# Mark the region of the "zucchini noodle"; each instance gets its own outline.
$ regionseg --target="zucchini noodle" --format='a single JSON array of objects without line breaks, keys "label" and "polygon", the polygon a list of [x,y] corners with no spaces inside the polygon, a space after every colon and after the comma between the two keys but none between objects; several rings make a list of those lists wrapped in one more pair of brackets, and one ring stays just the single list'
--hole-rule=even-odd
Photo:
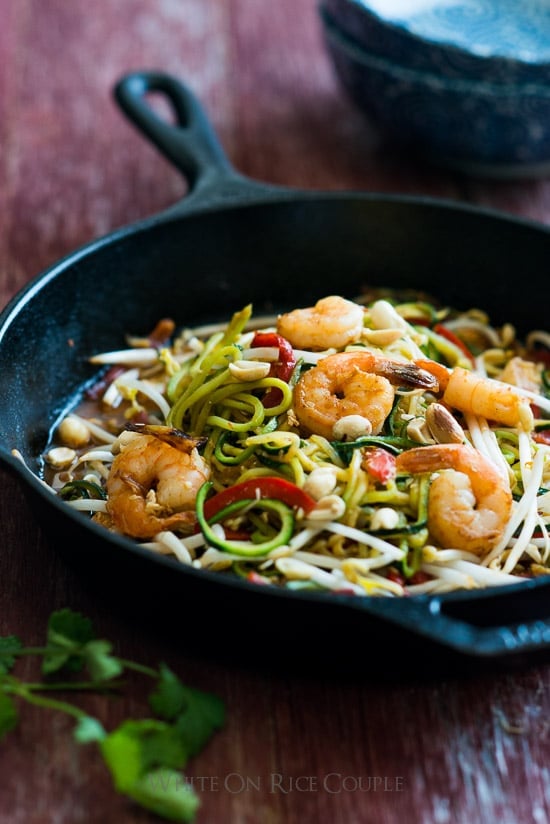
[{"label": "zucchini noodle", "polygon": [[221,324],[181,331],[166,340],[131,337],[127,348],[90,355],[100,370],[97,381],[83,390],[81,402],[58,424],[44,453],[44,481],[64,502],[109,530],[129,536],[154,553],[172,556],[179,564],[238,576],[254,584],[368,597],[395,597],[507,585],[550,573],[550,334],[536,329],[520,341],[510,323],[498,329],[478,308],[463,312],[417,296],[371,292],[353,301],[336,296],[323,297],[314,305],[262,321],[248,305]]}]

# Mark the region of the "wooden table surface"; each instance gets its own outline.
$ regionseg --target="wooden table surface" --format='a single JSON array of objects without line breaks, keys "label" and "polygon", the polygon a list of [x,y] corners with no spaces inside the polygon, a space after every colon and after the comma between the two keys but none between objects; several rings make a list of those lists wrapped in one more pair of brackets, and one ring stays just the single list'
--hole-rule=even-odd
[{"label": "wooden table surface", "polygon": [[[70,0],[3,0],[0,33],[0,302],[2,306],[32,277],[81,244],[169,205],[185,192],[182,178],[127,123],[112,101],[111,90],[118,77],[137,68],[159,68],[186,81],[202,101],[234,166],[251,177],[296,187],[422,193],[470,201],[550,224],[550,181],[493,182],[469,179],[415,161],[384,146],[373,128],[340,92],[321,42],[315,0],[279,0],[278,4],[247,0]],[[330,672],[330,677],[243,663],[189,646],[184,632],[167,632],[98,601],[82,576],[68,569],[39,527],[17,481],[1,471],[0,635],[15,633],[30,643],[40,644],[49,613],[66,605],[91,617],[102,636],[112,639],[118,652],[151,665],[165,660],[185,681],[218,694],[227,706],[227,724],[190,766],[190,775],[202,778],[198,822],[286,822],[454,824],[497,821],[507,824],[550,821],[550,666],[540,661],[464,675],[411,673],[395,679]],[[115,793],[98,754],[71,741],[72,720],[30,707],[21,711],[21,723],[0,744],[0,821],[12,824],[75,824],[147,822],[157,820]],[[98,697],[82,700],[108,726],[145,711],[138,687],[118,698]]]}]

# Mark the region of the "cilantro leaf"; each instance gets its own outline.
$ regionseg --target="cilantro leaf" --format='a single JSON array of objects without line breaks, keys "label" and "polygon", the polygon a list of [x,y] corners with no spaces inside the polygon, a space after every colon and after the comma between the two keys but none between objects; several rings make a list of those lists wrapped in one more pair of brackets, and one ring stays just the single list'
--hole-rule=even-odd
[{"label": "cilantro leaf", "polygon": [[161,664],[159,668],[159,678],[156,689],[149,697],[150,706],[157,715],[165,719],[175,722],[174,726],[184,742],[188,756],[192,756],[201,750],[216,729],[223,725],[225,718],[224,706],[220,699],[213,695],[187,686],[165,665]]},{"label": "cilantro leaf", "polygon": [[186,690],[181,681],[170,668],[162,663],[159,668],[159,677],[155,691],[150,694],[149,699],[149,704],[157,716],[167,720],[173,720],[183,711],[186,705],[187,697]]},{"label": "cilantro leaf", "polygon": [[155,719],[142,719],[140,720],[127,720],[100,742],[100,746],[103,757],[112,775],[117,790],[127,793],[139,778],[152,769],[159,767],[180,768],[186,764],[187,753],[179,737],[172,726]]},{"label": "cilantro leaf", "polygon": [[131,729],[135,722],[126,721],[100,742],[100,749],[104,760],[111,773],[115,787],[120,792],[125,793],[134,785],[143,771],[142,746],[137,732]]},{"label": "cilantro leaf", "polygon": [[51,613],[48,624],[48,641],[53,641],[63,646],[81,646],[94,638],[94,632],[91,620],[83,615],[68,608]]},{"label": "cilantro leaf", "polygon": [[186,759],[186,752],[180,738],[172,726],[155,719],[144,719],[139,721],[131,720],[124,722],[113,732],[99,742],[100,750],[113,778],[115,788],[144,807],[170,820],[188,822],[194,817],[199,801],[192,786],[188,785],[183,775],[175,770],[184,766]]},{"label": "cilantro leaf", "polygon": [[81,653],[82,647],[94,638],[92,622],[84,616],[67,608],[52,613],[49,619],[47,631],[47,646],[55,650],[44,655],[42,670],[45,674],[50,674],[64,667],[72,671],[76,671],[82,668],[84,661]]},{"label": "cilantro leaf", "polygon": [[[145,808],[173,822],[192,822],[200,802],[197,794],[181,772],[188,759],[202,748],[216,729],[224,724],[224,706],[216,696],[188,687],[163,663],[157,671],[139,663],[121,659],[112,654],[112,645],[109,641],[96,638],[91,620],[67,608],[51,613],[48,624],[46,648],[24,647],[16,636],[0,637],[0,738],[18,723],[17,707],[11,694],[47,709],[65,712],[78,719],[74,729],[74,739],[81,744],[95,742],[112,776],[115,788]],[[150,706],[158,717],[138,720],[128,719],[108,735],[99,721],[68,701],[41,696],[39,702],[31,695],[40,685],[26,683],[9,674],[19,654],[42,655],[42,673],[51,674],[63,668],[73,672],[86,667],[92,680],[73,682],[78,689],[97,689],[127,668],[156,678],[156,687],[149,697]],[[67,689],[67,682],[48,680],[48,690]]]},{"label": "cilantro leaf", "polygon": [[18,721],[18,716],[15,704],[9,696],[0,692],[0,739],[6,733],[15,727]]},{"label": "cilantro leaf", "polygon": [[97,681],[105,681],[114,678],[123,671],[123,667],[118,658],[111,656],[112,644],[105,640],[91,640],[83,647],[83,653],[86,664],[92,678]]},{"label": "cilantro leaf", "polygon": [[134,785],[128,795],[145,808],[171,821],[182,822],[192,822],[200,803],[199,799],[191,784],[187,783],[183,775],[175,771],[163,768],[164,769],[153,770],[140,777]]},{"label": "cilantro leaf", "polygon": [[14,665],[17,653],[22,647],[21,642],[15,635],[0,637],[0,675],[8,673]]},{"label": "cilantro leaf", "polygon": [[185,743],[187,751],[189,757],[196,754],[202,749],[213,734],[215,730],[223,726],[225,719],[225,711],[223,703],[217,696],[189,687],[184,687],[186,695],[186,707],[177,717],[174,726]]},{"label": "cilantro leaf", "polygon": [[73,734],[76,741],[81,744],[101,741],[107,735],[101,723],[96,719],[90,716],[84,716],[79,718],[75,727]]}]

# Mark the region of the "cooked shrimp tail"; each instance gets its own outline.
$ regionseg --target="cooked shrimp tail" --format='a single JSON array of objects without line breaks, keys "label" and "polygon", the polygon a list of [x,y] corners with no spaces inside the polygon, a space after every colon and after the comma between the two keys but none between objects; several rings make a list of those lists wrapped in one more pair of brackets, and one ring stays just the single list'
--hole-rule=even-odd
[{"label": "cooked shrimp tail", "polygon": [[429,391],[437,391],[440,387],[436,376],[412,362],[403,362],[377,357],[373,362],[373,371],[377,374],[387,378],[393,385],[404,385]]},{"label": "cooked shrimp tail", "polygon": [[428,522],[432,539],[442,547],[461,549],[481,556],[486,554],[495,545],[502,535],[510,516],[512,505],[512,495],[509,487],[494,464],[471,446],[462,444],[441,444],[416,448],[401,453],[396,460],[397,471],[413,474],[427,474],[440,473],[431,482],[428,504]]},{"label": "cooked shrimp tail", "polygon": [[430,359],[418,359],[414,362],[419,368],[430,373],[436,378],[439,385],[439,390],[444,391],[447,387],[452,370],[451,370],[443,364]]},{"label": "cooked shrimp tail", "polygon": [[208,438],[195,438],[182,430],[168,426],[152,424],[128,423],[126,426],[126,430],[135,432],[140,434],[151,435],[181,451],[187,453],[191,452],[193,448],[201,449],[206,443]]}]

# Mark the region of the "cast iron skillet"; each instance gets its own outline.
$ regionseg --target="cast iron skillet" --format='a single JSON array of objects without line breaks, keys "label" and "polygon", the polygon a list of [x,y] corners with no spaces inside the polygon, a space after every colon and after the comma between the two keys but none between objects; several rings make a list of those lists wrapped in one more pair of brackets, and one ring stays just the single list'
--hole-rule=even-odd
[{"label": "cast iron skillet", "polygon": [[[126,333],[146,334],[162,316],[172,316],[180,325],[225,319],[249,300],[258,314],[309,304],[329,292],[355,297],[365,285],[423,289],[460,308],[485,307],[497,323],[513,319],[520,332],[548,327],[545,288],[550,250],[550,232],[544,227],[476,208],[427,198],[355,193],[313,193],[268,186],[243,177],[232,168],[196,99],[174,78],[148,71],[125,76],[116,88],[117,101],[128,116],[186,176],[190,190],[184,200],[162,213],[89,244],[47,270],[22,290],[0,315],[0,358],[2,373],[0,400],[0,458],[19,477],[46,532],[63,555],[82,569],[89,581],[109,582],[154,612],[174,608],[184,632],[211,638],[211,646],[239,647],[255,635],[274,653],[293,644],[306,655],[318,640],[326,652],[329,637],[353,647],[355,656],[391,648],[421,648],[492,660],[550,649],[550,577],[507,588],[403,599],[367,598],[296,593],[256,586],[243,581],[184,567],[173,559],[154,556],[130,540],[109,533],[55,498],[38,479],[40,456],[56,421],[78,398],[77,390],[96,374],[86,359],[94,352],[119,348]],[[175,111],[176,125],[161,120],[145,95],[159,92]],[[28,468],[11,454],[12,447],[21,451]]]}]

